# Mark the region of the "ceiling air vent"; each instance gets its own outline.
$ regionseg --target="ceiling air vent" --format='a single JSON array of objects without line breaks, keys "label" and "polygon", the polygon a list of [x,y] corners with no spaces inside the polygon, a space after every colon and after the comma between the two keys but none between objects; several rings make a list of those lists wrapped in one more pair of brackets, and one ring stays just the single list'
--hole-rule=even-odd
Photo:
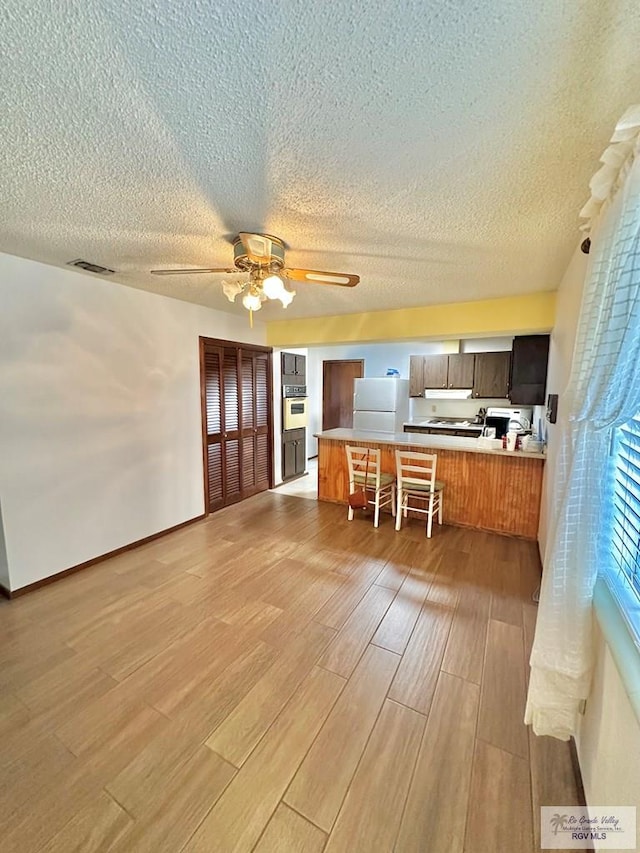
[{"label": "ceiling air vent", "polygon": [[116,271],[103,266],[80,259],[77,259],[72,261],[67,262],[67,264],[99,275],[108,275],[112,274]]}]

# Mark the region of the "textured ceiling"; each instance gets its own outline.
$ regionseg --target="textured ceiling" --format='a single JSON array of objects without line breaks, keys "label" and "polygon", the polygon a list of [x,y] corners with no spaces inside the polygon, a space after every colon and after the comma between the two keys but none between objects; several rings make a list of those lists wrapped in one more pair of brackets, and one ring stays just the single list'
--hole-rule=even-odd
[{"label": "textured ceiling", "polygon": [[169,266],[226,266],[232,262],[230,238],[240,230],[267,231],[285,239],[289,265],[359,273],[362,282],[355,290],[303,285],[285,314],[277,303],[262,311],[262,318],[321,315],[473,299],[556,288],[577,240],[577,213],[587,197],[587,183],[617,118],[640,94],[640,20],[636,0],[541,0],[535,4],[514,0],[396,0],[325,2],[245,0],[137,0],[5,0],[0,12],[3,61],[0,68],[2,214],[0,250],[54,264],[81,257],[116,269],[118,282],[235,312],[245,310],[226,302],[216,276],[153,277],[148,269]]}]

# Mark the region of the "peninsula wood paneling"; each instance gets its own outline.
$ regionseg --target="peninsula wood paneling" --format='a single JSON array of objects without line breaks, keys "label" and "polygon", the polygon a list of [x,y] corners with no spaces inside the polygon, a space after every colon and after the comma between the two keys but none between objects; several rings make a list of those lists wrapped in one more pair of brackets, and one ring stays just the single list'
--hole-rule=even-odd
[{"label": "peninsula wood paneling", "polygon": [[[452,450],[430,449],[424,446],[401,446],[405,449],[437,454],[437,478],[444,483],[443,515],[445,524],[473,527],[493,532],[517,536],[533,540],[537,539],[544,459],[530,458],[525,454],[498,455]],[[347,504],[348,476],[345,445],[379,447],[381,451],[381,466],[383,471],[395,474],[395,445],[353,441],[349,442],[319,439],[319,467],[318,498],[322,500]]]}]

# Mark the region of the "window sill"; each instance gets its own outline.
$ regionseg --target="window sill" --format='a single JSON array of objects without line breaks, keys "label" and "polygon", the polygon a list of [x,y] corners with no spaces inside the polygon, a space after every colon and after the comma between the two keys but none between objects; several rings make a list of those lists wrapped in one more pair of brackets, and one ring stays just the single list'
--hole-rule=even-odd
[{"label": "window sill", "polygon": [[607,583],[603,578],[598,578],[595,586],[593,603],[596,616],[605,640],[609,647],[631,705],[640,724],[640,651],[633,636]]}]

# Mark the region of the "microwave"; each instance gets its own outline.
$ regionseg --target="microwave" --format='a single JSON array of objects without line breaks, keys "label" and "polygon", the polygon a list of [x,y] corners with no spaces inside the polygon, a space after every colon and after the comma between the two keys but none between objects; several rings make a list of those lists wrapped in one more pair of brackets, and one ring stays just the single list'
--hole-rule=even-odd
[{"label": "microwave", "polygon": [[288,430],[306,427],[307,423],[307,408],[308,402],[306,397],[287,397],[283,399],[283,429]]}]

